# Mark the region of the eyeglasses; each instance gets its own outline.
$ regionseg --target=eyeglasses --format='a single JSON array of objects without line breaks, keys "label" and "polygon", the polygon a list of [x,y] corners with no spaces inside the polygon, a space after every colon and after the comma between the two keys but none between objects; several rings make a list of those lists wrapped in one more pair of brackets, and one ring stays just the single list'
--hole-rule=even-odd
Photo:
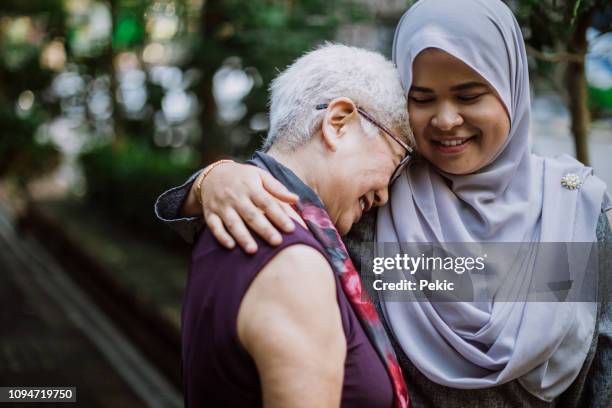
[{"label": "eyeglasses", "polygon": [[[390,180],[391,183],[398,177],[405,166],[413,155],[413,149],[407,144],[398,137],[391,131],[386,127],[373,118],[371,115],[361,108],[357,106],[358,113],[364,117],[368,121],[377,127],[390,137],[396,142],[406,151],[406,155],[400,162],[394,171]],[[322,104],[316,105],[315,109],[318,110],[328,109],[329,104],[326,103]]]}]

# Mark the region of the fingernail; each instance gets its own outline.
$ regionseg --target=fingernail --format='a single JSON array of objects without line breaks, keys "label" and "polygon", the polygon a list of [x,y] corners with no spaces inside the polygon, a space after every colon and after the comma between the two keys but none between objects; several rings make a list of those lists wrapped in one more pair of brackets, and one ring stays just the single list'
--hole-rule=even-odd
[{"label": "fingernail", "polygon": [[294,223],[286,223],[284,226],[287,231],[293,231],[295,227]]},{"label": "fingernail", "polygon": [[257,246],[254,244],[247,244],[246,248],[246,252],[251,253],[253,253],[257,251]]},{"label": "fingernail", "polygon": [[270,241],[274,244],[280,244],[282,241],[282,237],[278,234],[273,234],[272,236],[271,234]]}]

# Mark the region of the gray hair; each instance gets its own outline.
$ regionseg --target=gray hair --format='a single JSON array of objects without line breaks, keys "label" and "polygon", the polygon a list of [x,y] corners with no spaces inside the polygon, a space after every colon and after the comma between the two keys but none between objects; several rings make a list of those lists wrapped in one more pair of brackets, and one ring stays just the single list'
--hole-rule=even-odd
[{"label": "gray hair", "polygon": [[[326,43],[320,47],[300,57],[272,81],[270,88],[270,128],[262,149],[267,150],[273,145],[281,150],[290,151],[306,143],[320,128],[325,111],[314,109],[317,105],[329,102],[338,97],[349,97],[355,104],[368,112],[380,123],[393,130],[400,129],[398,136],[406,140],[413,141],[409,127],[406,100],[396,68],[392,63],[379,53],[339,44]],[[363,127],[370,133],[375,129],[369,122],[362,120]]]}]

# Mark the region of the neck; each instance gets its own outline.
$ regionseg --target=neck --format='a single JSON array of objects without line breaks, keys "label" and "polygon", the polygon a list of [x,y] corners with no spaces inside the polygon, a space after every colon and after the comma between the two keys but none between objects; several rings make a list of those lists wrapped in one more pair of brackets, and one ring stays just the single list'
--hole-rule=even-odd
[{"label": "neck", "polygon": [[309,155],[306,148],[290,152],[283,152],[273,147],[266,153],[280,163],[291,170],[293,172],[320,197],[320,187],[317,182],[316,171],[317,171],[316,166],[312,166],[304,165],[304,163],[312,163],[312,157],[309,158]]}]

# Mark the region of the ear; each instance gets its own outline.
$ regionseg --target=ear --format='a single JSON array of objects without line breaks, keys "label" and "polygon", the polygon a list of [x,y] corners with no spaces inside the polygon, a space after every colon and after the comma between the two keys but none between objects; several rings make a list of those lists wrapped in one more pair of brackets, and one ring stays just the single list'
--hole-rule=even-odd
[{"label": "ear", "polygon": [[332,151],[336,151],[338,140],[344,136],[348,124],[357,119],[358,112],[355,103],[350,99],[345,97],[341,97],[333,100],[329,103],[322,124],[321,132],[323,141],[328,148]]}]

